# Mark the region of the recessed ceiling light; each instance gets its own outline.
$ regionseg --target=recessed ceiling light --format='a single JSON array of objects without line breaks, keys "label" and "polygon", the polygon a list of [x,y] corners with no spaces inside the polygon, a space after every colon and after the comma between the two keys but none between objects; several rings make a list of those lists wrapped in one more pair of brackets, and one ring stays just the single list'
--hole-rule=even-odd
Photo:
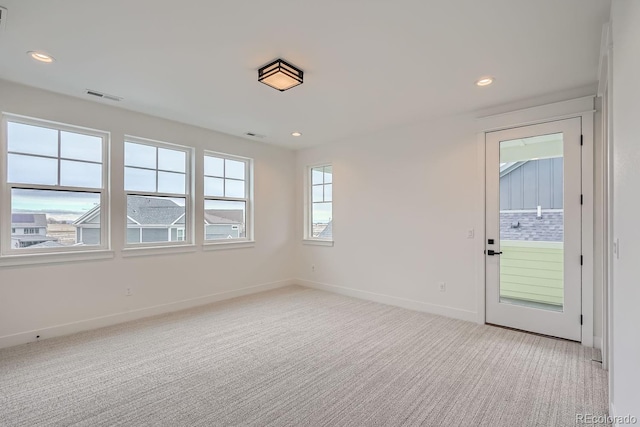
[{"label": "recessed ceiling light", "polygon": [[28,51],[27,54],[33,59],[42,62],[47,63],[51,63],[55,61],[55,58],[47,54],[41,52],[35,51]]},{"label": "recessed ceiling light", "polygon": [[483,86],[487,86],[493,83],[494,79],[491,77],[484,77],[476,81],[476,85],[481,87]]},{"label": "recessed ceiling light", "polygon": [[293,132],[291,135],[295,137],[298,137],[302,135],[300,132]]}]

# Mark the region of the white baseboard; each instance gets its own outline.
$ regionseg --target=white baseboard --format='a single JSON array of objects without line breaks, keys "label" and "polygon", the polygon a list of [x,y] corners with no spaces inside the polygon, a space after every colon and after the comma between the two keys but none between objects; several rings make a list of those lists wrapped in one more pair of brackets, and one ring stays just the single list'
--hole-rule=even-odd
[{"label": "white baseboard", "polygon": [[477,323],[477,313],[475,312],[444,306],[426,303],[419,301],[361,290],[300,279],[296,279],[295,283],[302,286],[331,292],[357,298],[400,307],[417,311],[425,312]]},{"label": "white baseboard", "polygon": [[602,337],[593,336],[593,347],[597,349],[602,350]]},{"label": "white baseboard", "polygon": [[93,318],[65,324],[57,325],[0,337],[0,348],[4,348],[36,341],[36,336],[40,335],[40,340],[100,328],[165,313],[177,311],[202,305],[283,287],[296,284],[297,280],[290,279],[251,286],[229,291],[225,291],[194,298],[134,310],[110,315]]}]

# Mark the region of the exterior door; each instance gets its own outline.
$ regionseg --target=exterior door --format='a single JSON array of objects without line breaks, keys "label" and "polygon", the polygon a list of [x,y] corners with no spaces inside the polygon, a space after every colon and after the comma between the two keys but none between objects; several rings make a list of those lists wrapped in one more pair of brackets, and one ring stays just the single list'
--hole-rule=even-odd
[{"label": "exterior door", "polygon": [[581,338],[581,118],[563,120],[487,133],[486,138],[486,305],[486,322],[528,331],[577,341]]}]

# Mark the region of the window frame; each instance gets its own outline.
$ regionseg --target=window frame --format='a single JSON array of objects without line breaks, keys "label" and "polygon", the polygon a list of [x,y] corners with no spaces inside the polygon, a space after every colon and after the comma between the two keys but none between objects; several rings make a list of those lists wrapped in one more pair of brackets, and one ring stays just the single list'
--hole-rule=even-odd
[{"label": "window frame", "polygon": [[[254,243],[253,188],[253,182],[254,162],[252,158],[245,157],[207,150],[204,150],[202,157],[203,164],[202,181],[202,195],[203,199],[202,206],[202,221],[203,229],[202,238],[204,247],[235,246]],[[218,201],[228,201],[245,202],[245,237],[241,238],[221,239],[206,239],[205,208],[207,200]],[[235,161],[243,162],[245,166],[244,170],[245,198],[218,196],[207,196],[205,193],[205,181],[207,177],[227,179],[226,177],[222,177],[207,175],[204,167],[205,157],[213,157]]]},{"label": "window frame", "polygon": [[[158,168],[158,148],[162,148],[170,150],[180,151],[185,153],[185,194],[153,192],[149,192],[133,190],[126,190],[124,178],[123,180],[124,206],[124,225],[123,235],[124,239],[124,251],[157,248],[188,246],[194,245],[194,239],[193,196],[193,190],[194,186],[193,177],[193,170],[194,148],[188,146],[129,135],[125,135],[123,141],[122,172],[124,177],[126,166],[126,142],[149,146],[156,148],[156,169],[133,166],[129,166],[134,168],[146,170],[152,170],[156,172],[156,189],[157,187],[157,172],[163,172],[178,173]],[[134,196],[168,198],[185,198],[185,209],[184,240],[153,242],[128,243],[128,215],[127,208],[129,196]],[[144,226],[139,225],[140,237]],[[168,228],[168,233],[171,233],[172,223]]]},{"label": "window frame", "polygon": [[[57,257],[68,254],[92,253],[109,251],[111,246],[110,231],[110,132],[91,128],[2,112],[2,117],[0,139],[0,200],[3,207],[0,211],[0,257],[7,258],[14,258],[37,255],[53,255]],[[58,157],[49,156],[33,155],[34,157],[57,158],[59,167],[60,160],[80,161],[76,159],[68,159],[62,156],[60,150],[61,132],[67,132],[86,135],[101,138],[102,171],[101,176],[102,186],[98,188],[37,184],[8,183],[8,162],[9,154],[8,126],[9,122],[56,130],[58,134]],[[12,189],[19,189],[99,194],[100,200],[100,245],[68,246],[53,248],[11,248],[11,233],[6,230],[11,230],[12,212],[11,193]],[[93,161],[81,161],[86,163],[99,164]]]},{"label": "window frame", "polygon": [[[331,239],[314,237],[313,234],[313,184],[312,173],[313,169],[328,167],[332,167],[332,194],[333,192],[333,164],[330,162],[324,162],[307,166],[305,171],[304,188],[304,198],[305,202],[304,211],[304,234],[303,243],[308,245],[333,246],[334,242],[333,234]],[[333,197],[332,195],[331,204],[331,221],[333,221]],[[323,186],[326,185],[323,181]]]}]

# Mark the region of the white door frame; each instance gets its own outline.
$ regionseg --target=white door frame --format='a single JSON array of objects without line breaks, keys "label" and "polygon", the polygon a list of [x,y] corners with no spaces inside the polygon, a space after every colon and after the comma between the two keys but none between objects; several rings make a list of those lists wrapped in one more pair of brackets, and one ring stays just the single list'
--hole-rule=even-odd
[{"label": "white door frame", "polygon": [[583,149],[582,158],[582,193],[584,197],[582,208],[582,252],[583,258],[582,285],[582,312],[583,318],[581,343],[585,346],[592,347],[594,343],[593,331],[594,327],[593,287],[594,275],[594,201],[594,96],[590,96],[484,117],[478,118],[477,149],[478,170],[479,174],[476,201],[477,210],[476,215],[477,229],[481,231],[477,234],[475,244],[476,252],[477,312],[477,323],[484,324],[486,313],[485,253],[486,229],[485,207],[486,185],[486,164],[485,160],[486,140],[486,133],[490,132],[569,118],[581,117],[582,121]]}]

